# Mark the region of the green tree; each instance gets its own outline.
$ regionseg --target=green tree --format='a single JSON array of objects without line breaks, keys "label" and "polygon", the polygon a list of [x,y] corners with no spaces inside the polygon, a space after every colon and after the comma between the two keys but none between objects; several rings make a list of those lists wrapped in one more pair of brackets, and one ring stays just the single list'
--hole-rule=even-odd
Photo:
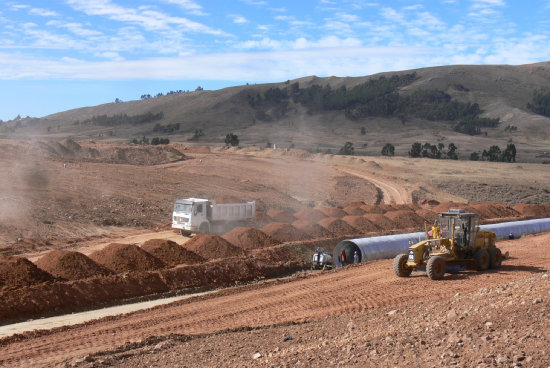
[{"label": "green tree", "polygon": [[354,150],[353,143],[349,142],[346,142],[344,146],[341,148],[340,149],[338,154],[341,155],[352,155],[354,154]]},{"label": "green tree", "polygon": [[499,161],[501,157],[501,150],[499,146],[495,145],[494,145],[490,147],[488,152],[487,153],[487,157],[489,161]]},{"label": "green tree", "polygon": [[413,158],[417,157],[421,157],[422,153],[422,147],[421,143],[417,142],[416,142],[412,144],[411,149],[408,153],[410,157],[414,157]]},{"label": "green tree", "polygon": [[456,151],[458,150],[457,146],[453,143],[449,143],[447,153],[447,157],[450,159],[458,160],[458,155]]},{"label": "green tree", "polygon": [[384,156],[394,156],[395,151],[395,147],[391,144],[390,143],[386,143],[383,148],[382,147],[381,154]]},{"label": "green tree", "polygon": [[229,145],[233,146],[237,146],[239,145],[239,141],[238,136],[232,133],[230,133],[226,135],[225,142],[226,146],[230,146]]},{"label": "green tree", "polygon": [[512,143],[510,144],[508,144],[506,149],[505,150],[502,155],[502,161],[513,162],[515,162],[516,153],[516,149],[514,144]]},{"label": "green tree", "polygon": [[477,152],[472,152],[470,155],[470,160],[473,161],[479,161],[480,157],[479,153]]}]

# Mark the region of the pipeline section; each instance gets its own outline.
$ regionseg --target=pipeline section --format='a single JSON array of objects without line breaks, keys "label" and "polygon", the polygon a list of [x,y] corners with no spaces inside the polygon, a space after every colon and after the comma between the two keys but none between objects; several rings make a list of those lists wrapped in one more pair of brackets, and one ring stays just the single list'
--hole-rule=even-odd
[{"label": "pipeline section", "polygon": [[[415,243],[426,239],[425,232],[410,233],[364,238],[347,239],[342,241],[337,244],[333,252],[334,263],[338,268],[354,262],[354,259],[359,258],[359,262],[363,262],[381,259],[390,259],[401,253],[405,253],[410,245],[410,242]],[[515,239],[526,235],[546,232],[550,232],[550,218],[517,221],[483,225],[480,226],[480,230],[490,231],[495,233],[498,240],[509,239],[511,233]]]}]

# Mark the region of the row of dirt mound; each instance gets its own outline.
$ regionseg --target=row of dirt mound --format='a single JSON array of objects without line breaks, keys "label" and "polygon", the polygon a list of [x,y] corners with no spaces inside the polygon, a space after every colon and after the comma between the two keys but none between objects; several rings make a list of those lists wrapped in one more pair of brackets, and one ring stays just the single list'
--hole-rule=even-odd
[{"label": "row of dirt mound", "polygon": [[116,144],[87,142],[80,144],[71,139],[66,139],[59,141],[37,141],[34,148],[42,155],[46,155],[55,160],[61,160],[65,162],[90,162],[120,164],[141,165],[155,165],[188,159],[185,155],[171,145],[130,145],[122,146],[118,143]]}]

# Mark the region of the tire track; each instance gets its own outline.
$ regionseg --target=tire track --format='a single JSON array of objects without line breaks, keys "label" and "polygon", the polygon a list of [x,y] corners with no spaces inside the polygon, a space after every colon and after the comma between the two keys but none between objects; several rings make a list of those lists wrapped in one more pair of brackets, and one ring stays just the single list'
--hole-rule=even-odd
[{"label": "tire track", "polygon": [[397,178],[390,179],[386,179],[380,176],[376,176],[348,169],[339,168],[339,170],[348,174],[356,176],[366,180],[375,185],[382,193],[383,198],[382,199],[385,204],[404,204],[412,202],[412,196],[404,187],[397,184]]}]

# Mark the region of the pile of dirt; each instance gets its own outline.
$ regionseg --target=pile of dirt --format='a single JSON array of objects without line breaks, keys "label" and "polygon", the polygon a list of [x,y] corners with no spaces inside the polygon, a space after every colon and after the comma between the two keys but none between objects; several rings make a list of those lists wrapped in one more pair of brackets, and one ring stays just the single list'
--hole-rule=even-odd
[{"label": "pile of dirt", "polygon": [[392,222],[395,229],[424,229],[424,219],[411,210],[397,210],[387,212],[384,216]]},{"label": "pile of dirt", "polygon": [[238,227],[221,236],[226,240],[232,244],[240,248],[249,250],[254,249],[270,247],[281,243],[269,235],[257,229],[248,227]]},{"label": "pile of dirt", "polygon": [[341,219],[335,218],[327,218],[322,220],[317,223],[337,236],[342,236],[358,234],[361,232]]},{"label": "pile of dirt", "polygon": [[437,213],[446,212],[450,209],[463,209],[466,205],[465,203],[449,202],[442,202],[431,209],[431,210]]},{"label": "pile of dirt", "polygon": [[421,217],[430,224],[433,224],[435,220],[439,218],[439,214],[431,210],[427,209],[420,209],[414,212]]},{"label": "pile of dirt", "polygon": [[313,224],[308,221],[302,220],[295,220],[292,224],[295,228],[301,231],[307,235],[311,239],[330,238],[335,236],[334,234],[325,228],[320,225],[316,223]]},{"label": "pile of dirt", "polygon": [[53,276],[40,269],[33,263],[26,258],[16,257],[10,257],[0,256],[0,289],[5,288],[13,289],[54,280]]},{"label": "pile of dirt", "polygon": [[328,217],[338,218],[342,218],[348,214],[341,208],[337,207],[318,207],[317,209]]},{"label": "pile of dirt", "polygon": [[426,208],[432,209],[440,204],[440,202],[434,199],[424,199],[418,202],[418,203],[421,207]]},{"label": "pile of dirt", "polygon": [[389,205],[382,204],[376,205],[367,205],[369,204],[359,207],[366,213],[372,213],[383,214],[389,210],[393,210],[393,208]]},{"label": "pile of dirt", "polygon": [[316,223],[322,219],[327,217],[324,213],[317,209],[310,208],[306,208],[299,211],[294,214],[294,217],[300,220],[306,221],[312,223]]},{"label": "pile of dirt", "polygon": [[506,218],[518,216],[519,212],[508,206],[504,204],[492,203],[470,203],[467,207],[468,210],[477,214],[483,219],[487,219]]},{"label": "pile of dirt", "polygon": [[180,264],[196,264],[204,262],[203,258],[197,254],[172,241],[163,239],[150,239],[142,244],[141,248],[147,252],[160,260],[169,266],[174,266]]},{"label": "pile of dirt", "polygon": [[380,228],[363,216],[347,216],[342,219],[344,221],[361,232],[365,233],[374,232],[380,230]]},{"label": "pile of dirt", "polygon": [[273,222],[273,219],[272,219],[263,212],[261,211],[256,211],[256,213],[254,217],[251,221],[252,225],[258,227],[262,227],[271,222]]},{"label": "pile of dirt", "polygon": [[292,223],[292,222],[297,219],[293,216],[293,212],[289,210],[288,210],[269,209],[266,213],[273,221],[277,222],[281,222]]},{"label": "pile of dirt", "polygon": [[301,240],[307,239],[307,235],[301,231],[297,229],[288,223],[274,222],[269,224],[262,228],[265,233],[278,240],[282,242],[300,241]]},{"label": "pile of dirt", "polygon": [[89,255],[89,257],[94,261],[112,271],[116,273],[121,273],[133,271],[146,271],[164,268],[165,267],[164,263],[135,244],[126,244],[112,243],[104,248]]},{"label": "pile of dirt", "polygon": [[343,208],[344,212],[348,215],[355,216],[361,216],[365,214],[366,212],[365,210],[361,208],[364,204],[360,206],[353,205],[349,205]]},{"label": "pile of dirt", "polygon": [[382,214],[376,213],[368,213],[363,216],[381,229],[381,231],[387,232],[395,229],[393,222]]},{"label": "pile of dirt", "polygon": [[187,249],[197,254],[207,260],[214,259],[236,257],[244,256],[245,252],[244,250],[233,245],[225,239],[216,235],[202,234],[198,234],[182,245]]},{"label": "pile of dirt", "polygon": [[523,216],[533,218],[544,218],[550,216],[550,204],[543,205],[537,204],[520,204],[513,206],[513,209]]},{"label": "pile of dirt", "polygon": [[88,257],[80,252],[64,250],[54,250],[49,252],[35,262],[38,267],[43,270],[56,277],[68,280],[75,280],[98,276],[105,276],[111,274],[109,270],[98,264]]}]

